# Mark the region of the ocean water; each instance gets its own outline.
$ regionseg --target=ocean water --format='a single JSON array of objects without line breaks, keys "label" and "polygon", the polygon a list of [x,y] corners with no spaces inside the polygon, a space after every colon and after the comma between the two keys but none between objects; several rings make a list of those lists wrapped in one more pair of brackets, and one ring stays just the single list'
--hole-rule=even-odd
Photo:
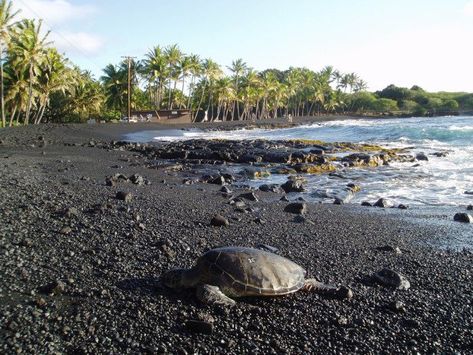
[{"label": "ocean water", "polygon": [[[394,163],[390,166],[362,169],[345,169],[341,171],[343,178],[326,175],[308,175],[308,191],[304,197],[308,199],[321,200],[328,199],[338,194],[347,183],[354,182],[362,187],[362,191],[356,195],[352,202],[373,201],[381,197],[389,198],[398,203],[413,205],[426,205],[461,206],[473,204],[473,195],[465,194],[466,191],[473,191],[473,117],[459,116],[453,117],[382,119],[351,119],[325,122],[284,129],[269,130],[265,129],[226,131],[179,130],[149,131],[138,132],[126,137],[127,140],[146,142],[154,140],[168,141],[203,138],[210,139],[317,139],[329,142],[349,142],[378,144],[389,148],[398,147],[409,147],[412,153],[424,152],[430,160],[413,163]],[[252,185],[257,186],[263,183],[283,183],[288,177],[274,175],[267,179],[250,181]],[[437,157],[429,154],[437,152],[448,152],[447,157]]]}]

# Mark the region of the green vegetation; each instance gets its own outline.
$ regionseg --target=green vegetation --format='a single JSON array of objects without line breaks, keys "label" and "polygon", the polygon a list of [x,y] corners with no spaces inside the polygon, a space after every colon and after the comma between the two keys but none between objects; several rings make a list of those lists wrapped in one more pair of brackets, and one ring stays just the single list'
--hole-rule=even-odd
[{"label": "green vegetation", "polygon": [[[429,93],[416,86],[409,89],[391,85],[375,93],[366,92],[367,84],[354,73],[342,73],[329,66],[317,71],[292,67],[284,71],[269,69],[259,72],[252,69],[241,59],[235,60],[227,69],[229,75],[225,75],[223,67],[210,59],[203,60],[197,55],[185,55],[176,44],[166,47],[155,46],[140,60],[132,61],[132,110],[175,109],[188,109],[192,111],[194,120],[202,120],[206,111],[208,120],[241,120],[264,119],[291,115],[295,117],[329,114],[390,115],[408,116],[441,115],[473,111],[473,94],[463,93]],[[11,0],[0,0],[0,93],[2,126],[47,122],[83,122],[89,119],[111,120],[123,117],[127,111],[128,65],[124,61],[117,65],[109,64],[103,70],[103,74],[98,81],[88,72],[78,68],[56,50],[48,40],[49,33],[41,31],[41,21],[25,20],[17,21],[17,13],[12,12]]]}]

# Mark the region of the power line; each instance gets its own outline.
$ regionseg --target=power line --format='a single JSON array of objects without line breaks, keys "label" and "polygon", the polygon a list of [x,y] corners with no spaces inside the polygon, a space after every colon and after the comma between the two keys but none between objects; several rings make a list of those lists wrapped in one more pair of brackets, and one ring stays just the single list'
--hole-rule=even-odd
[{"label": "power line", "polygon": [[23,0],[19,0],[25,7],[35,15],[45,24],[49,27],[49,32],[53,32],[59,36],[63,39],[72,47],[76,50],[85,58],[91,62],[97,69],[102,70],[102,66],[98,65],[95,61],[79,48],[71,41],[65,36],[61,33],[53,28],[48,22],[41,18],[42,17]]}]

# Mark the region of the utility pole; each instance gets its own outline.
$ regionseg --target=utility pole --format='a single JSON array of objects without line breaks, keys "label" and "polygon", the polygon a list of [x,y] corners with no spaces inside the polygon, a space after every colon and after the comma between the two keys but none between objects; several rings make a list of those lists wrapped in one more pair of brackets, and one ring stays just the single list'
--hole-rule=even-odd
[{"label": "utility pole", "polygon": [[137,57],[129,56],[121,56],[127,61],[128,71],[128,87],[127,91],[128,97],[128,116],[127,114],[128,120],[130,120],[131,114],[131,66],[132,60],[136,58]]}]

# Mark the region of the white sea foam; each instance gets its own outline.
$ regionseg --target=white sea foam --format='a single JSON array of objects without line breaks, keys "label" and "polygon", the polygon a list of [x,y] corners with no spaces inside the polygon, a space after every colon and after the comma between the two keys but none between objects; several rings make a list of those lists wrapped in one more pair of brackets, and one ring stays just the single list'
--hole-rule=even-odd
[{"label": "white sea foam", "polygon": [[[149,141],[153,140],[168,141],[195,139],[228,139],[233,140],[256,139],[282,140],[289,139],[317,139],[330,142],[340,141],[363,142],[381,145],[392,148],[402,148],[409,147],[412,155],[423,151],[430,160],[413,163],[393,163],[389,166],[373,169],[362,170],[358,169],[347,169],[341,173],[349,180],[353,180],[362,186],[362,190],[352,202],[367,200],[373,201],[380,197],[389,197],[399,203],[437,205],[464,205],[472,202],[470,195],[466,195],[463,191],[473,191],[473,117],[445,117],[443,118],[367,119],[351,119],[324,122],[289,128],[272,130],[264,129],[224,131],[205,131],[197,129],[139,132],[128,138],[135,141]],[[309,175],[308,180],[309,192],[321,189],[332,192],[340,188],[340,179],[326,175]],[[263,181],[281,183],[286,177],[275,176]],[[430,153],[448,152],[447,157],[437,157]],[[262,181],[252,181],[257,186]]]}]

